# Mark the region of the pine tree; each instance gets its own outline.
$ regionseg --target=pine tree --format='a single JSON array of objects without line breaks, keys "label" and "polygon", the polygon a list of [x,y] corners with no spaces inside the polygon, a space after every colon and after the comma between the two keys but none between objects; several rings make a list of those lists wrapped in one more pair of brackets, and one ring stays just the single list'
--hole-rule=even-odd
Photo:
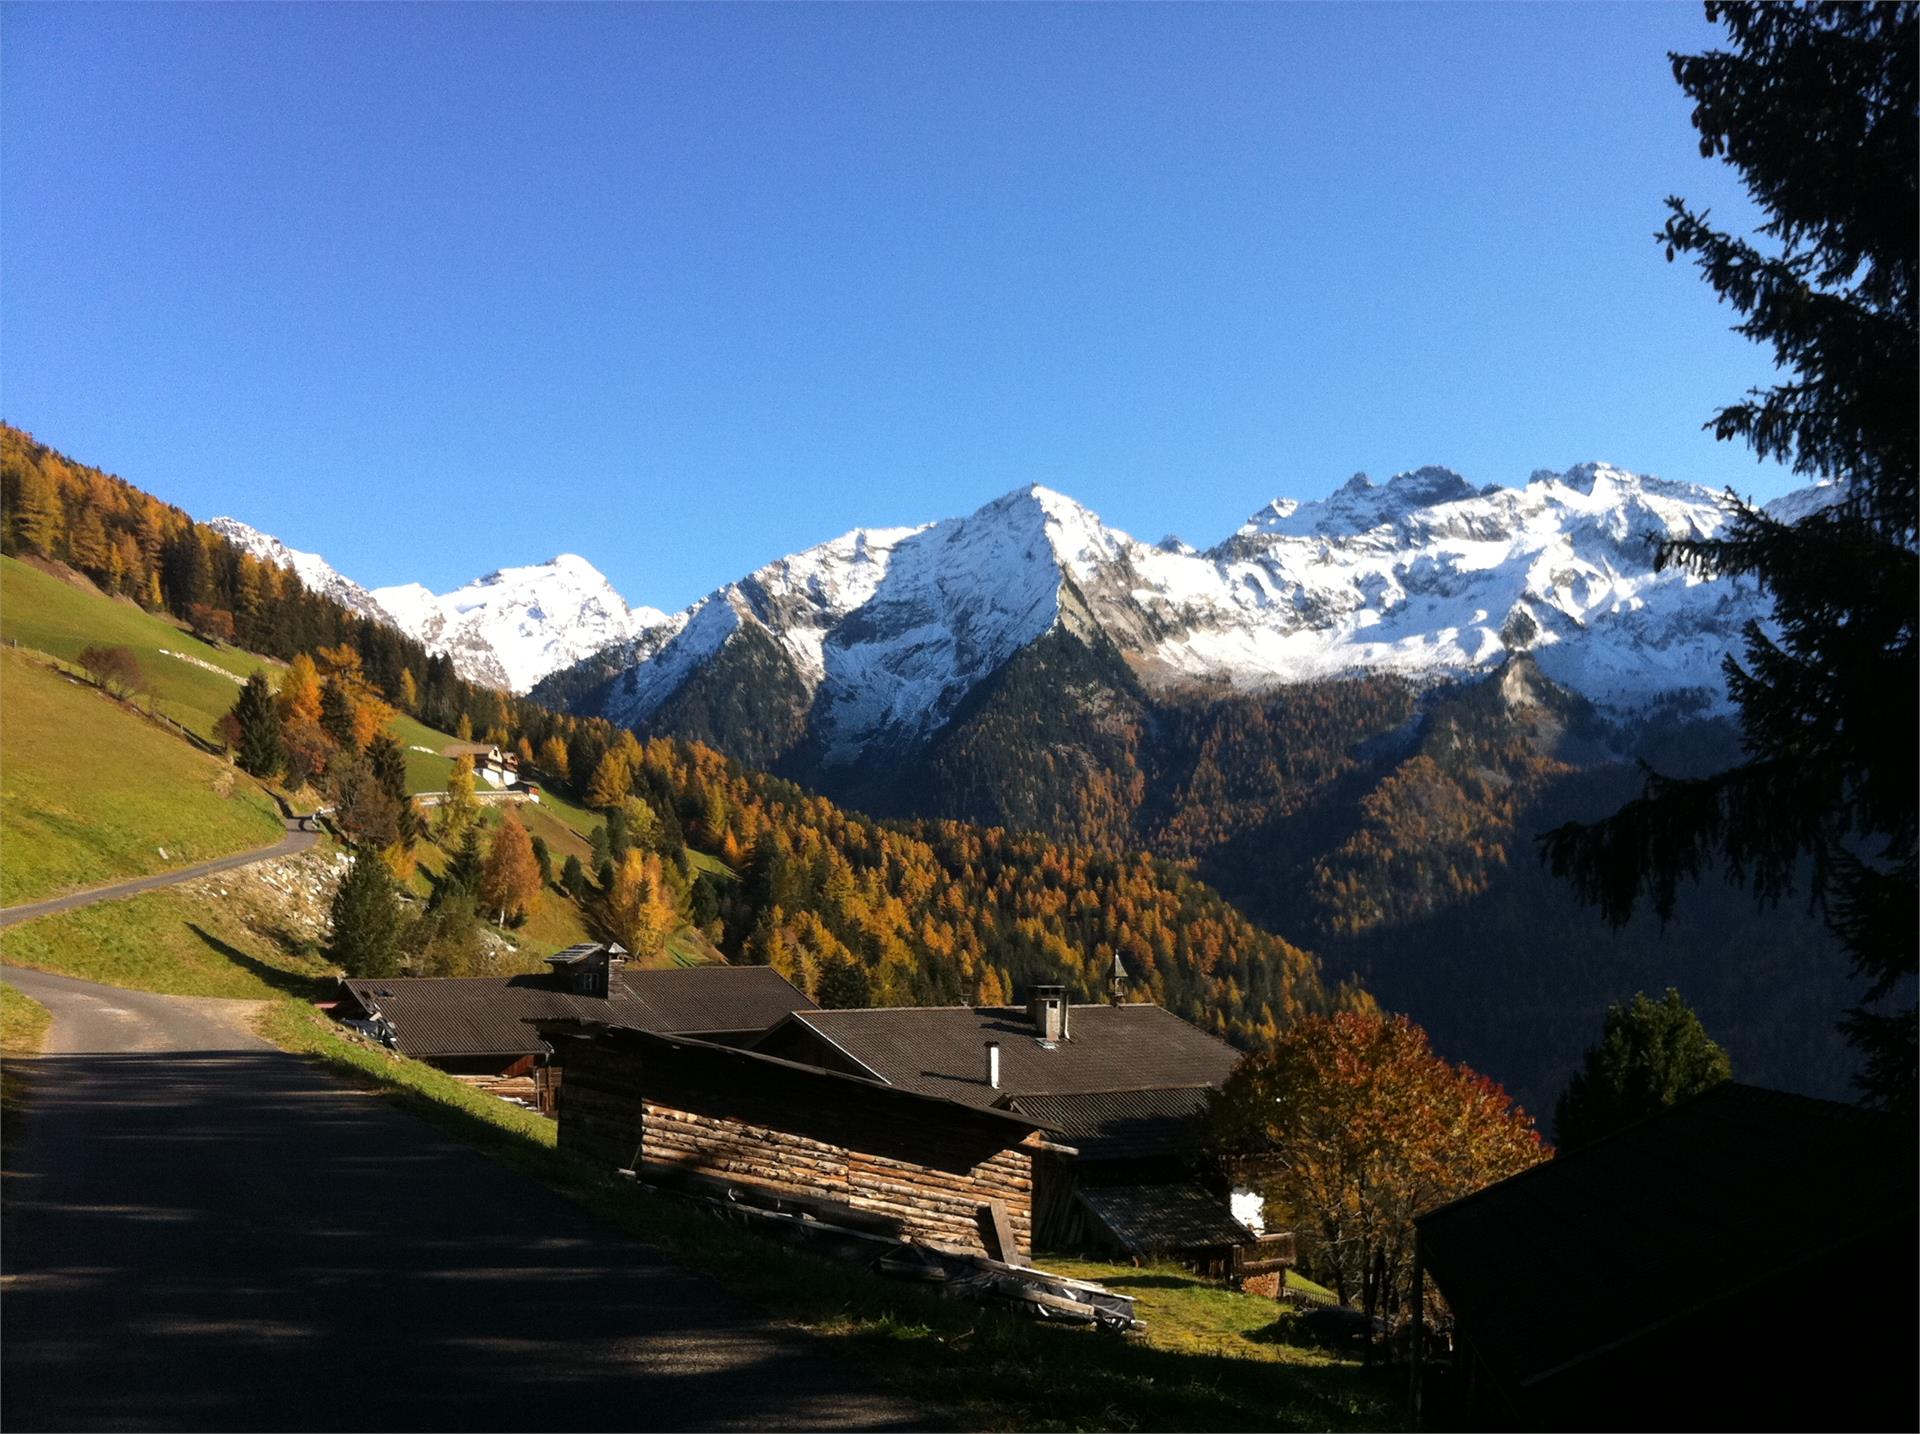
[{"label": "pine tree", "polygon": [[268,778],[279,772],[285,760],[279,713],[264,673],[257,670],[248,677],[232,710],[239,737],[237,755],[239,766],[256,777]]},{"label": "pine tree", "polygon": [[446,866],[434,895],[433,902],[435,906],[459,893],[477,897],[483,868],[483,859],[477,825],[469,825],[464,832],[459,845]]},{"label": "pine tree", "polygon": [[820,977],[816,998],[821,1006],[827,1009],[864,1009],[872,1005],[872,984],[867,971],[857,961],[845,956],[837,956],[825,963]]},{"label": "pine tree", "polygon": [[1606,1013],[1602,1041],[1586,1051],[1581,1069],[1573,1076],[1555,1108],[1555,1140],[1564,1150],[1581,1146],[1698,1093],[1732,1079],[1728,1054],[1710,1038],[1699,1019],[1674,988],[1656,1002],[1638,993],[1629,1004],[1612,1004]]},{"label": "pine tree", "polygon": [[1869,991],[1845,1027],[1865,1061],[1859,1083],[1872,1101],[1911,1113],[1916,1093],[1916,806],[1920,671],[1916,664],[1916,434],[1920,429],[1920,348],[1916,341],[1916,111],[1920,13],[1913,5],[1708,5],[1730,32],[1732,51],[1672,58],[1676,79],[1692,99],[1703,153],[1732,163],[1768,217],[1765,248],[1718,230],[1676,198],[1661,236],[1669,255],[1691,254],[1713,288],[1745,318],[1737,331],[1769,346],[1789,379],[1718,412],[1708,426],[1805,475],[1832,480],[1832,504],[1789,525],[1729,496],[1731,520],[1720,536],[1661,545],[1658,561],[1708,575],[1751,575],[1774,595],[1777,640],[1756,622],[1744,633],[1744,661],[1725,661],[1729,692],[1740,713],[1747,761],[1706,780],[1649,777],[1644,795],[1602,823],[1564,826],[1541,839],[1552,868],[1618,924],[1645,898],[1663,918],[1672,911],[1677,883],[1719,860],[1765,904],[1789,894],[1801,872]]},{"label": "pine tree", "polygon": [[527,832],[515,813],[509,810],[496,830],[481,870],[477,892],[481,908],[496,913],[497,922],[504,924],[509,918],[529,914],[537,901],[542,887],[540,870]]},{"label": "pine tree", "polygon": [[395,975],[399,971],[403,920],[395,885],[384,862],[375,850],[356,851],[347,873],[335,893],[330,910],[329,958],[349,977],[379,977]]},{"label": "pine tree", "polygon": [[559,884],[576,902],[584,900],[590,892],[585,870],[577,855],[570,854],[563,865]]},{"label": "pine tree", "polygon": [[375,736],[369,744],[366,754],[376,781],[397,808],[396,829],[398,839],[403,849],[410,849],[424,833],[424,825],[408,793],[405,755],[397,741],[384,733]]},{"label": "pine tree", "polygon": [[336,674],[327,678],[322,686],[320,725],[332,741],[344,751],[355,751],[358,747],[353,699],[344,681]]}]

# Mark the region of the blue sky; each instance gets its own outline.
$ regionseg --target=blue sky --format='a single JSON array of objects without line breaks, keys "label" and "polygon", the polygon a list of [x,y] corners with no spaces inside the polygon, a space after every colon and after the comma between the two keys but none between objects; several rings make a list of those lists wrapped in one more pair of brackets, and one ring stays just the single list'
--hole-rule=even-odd
[{"label": "blue sky", "polygon": [[1701,159],[1664,52],[1711,47],[1717,36],[1694,5],[1274,6],[5,6],[0,28],[0,413],[49,442],[205,516],[239,515],[374,585],[416,579],[443,590],[493,567],[579,551],[634,601],[675,607],[769,559],[858,525],[930,521],[1034,480],[1069,492],[1136,536],[1214,542],[1267,500],[1435,462],[1506,484],[1590,458],[1771,497],[1791,480],[1700,431],[1711,410],[1769,374],[1691,267],[1668,264],[1651,238],[1674,191],[1744,229],[1754,217],[1729,170]]}]

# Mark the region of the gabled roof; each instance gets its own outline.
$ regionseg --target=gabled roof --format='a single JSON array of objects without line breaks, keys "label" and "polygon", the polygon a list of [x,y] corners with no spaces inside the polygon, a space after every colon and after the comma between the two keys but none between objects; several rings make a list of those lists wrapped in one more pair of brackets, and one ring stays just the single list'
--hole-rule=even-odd
[{"label": "gabled roof", "polygon": [[[1475,1348],[1493,1376],[1511,1390],[1525,1390],[1799,1267],[1811,1271],[1837,1247],[1889,1228],[1913,1228],[1917,1181],[1911,1133],[1886,1116],[1806,1097],[1729,1083],[1419,1218],[1421,1259],[1472,1336]],[[1809,1289],[1835,1276],[1827,1269]]]},{"label": "gabled roof", "polygon": [[1210,1087],[1202,1086],[1115,1091],[1076,1095],[1023,1095],[1004,1102],[1007,1108],[1044,1120],[1058,1130],[1060,1141],[1079,1150],[1081,1160],[1112,1160],[1184,1155],[1192,1144],[1195,1120],[1205,1110]]},{"label": "gabled roof", "polygon": [[1146,1257],[1161,1252],[1255,1243],[1255,1235],[1232,1218],[1220,1202],[1191,1182],[1108,1186],[1080,1186],[1076,1196],[1126,1251]]},{"label": "gabled roof", "polygon": [[341,985],[363,1008],[386,1019],[392,1025],[398,1050],[417,1059],[541,1054],[548,1048],[528,1020],[571,1017],[661,1032],[717,1034],[761,1031],[794,1011],[811,1009],[813,1003],[771,968],[718,966],[649,970],[614,967],[608,998],[571,994],[549,974],[494,978],[419,978],[347,979]]},{"label": "gabled roof", "polygon": [[[1069,1018],[1070,1039],[1043,1043],[1025,1010],[1018,1008],[893,1008],[797,1011],[791,1018],[875,1077],[897,1087],[974,1105],[989,1106],[1034,1095],[1085,1095],[1102,1092],[1219,1085],[1242,1057],[1235,1048],[1154,1004],[1073,1006]],[[991,1040],[1001,1045],[999,1088],[987,1084],[984,1045]]]},{"label": "gabled roof", "polygon": [[1018,1111],[953,1101],[895,1087],[867,1077],[831,1070],[737,1046],[569,1017],[538,1020],[537,1029],[558,1039],[571,1038],[614,1045],[635,1045],[673,1052],[718,1067],[748,1068],[783,1082],[781,1089],[784,1103],[804,1108],[808,1083],[823,1083],[834,1089],[860,1091],[882,1101],[905,1101],[924,1111],[961,1106],[961,1119],[983,1121],[1025,1133],[1052,1130],[1046,1122]]}]

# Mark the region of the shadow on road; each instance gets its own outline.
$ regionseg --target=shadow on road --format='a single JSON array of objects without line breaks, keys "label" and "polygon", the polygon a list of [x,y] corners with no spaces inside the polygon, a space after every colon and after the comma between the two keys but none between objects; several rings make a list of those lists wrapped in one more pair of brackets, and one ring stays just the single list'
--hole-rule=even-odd
[{"label": "shadow on road", "polygon": [[27,1133],[9,1157],[7,1240],[0,1256],[9,1279],[3,1360],[7,1428],[416,1429],[900,1427],[911,1415],[802,1337],[771,1328],[737,1300],[606,1227],[563,1199],[364,1094],[342,1089],[296,1058],[276,1052],[50,1056],[31,1063]]}]

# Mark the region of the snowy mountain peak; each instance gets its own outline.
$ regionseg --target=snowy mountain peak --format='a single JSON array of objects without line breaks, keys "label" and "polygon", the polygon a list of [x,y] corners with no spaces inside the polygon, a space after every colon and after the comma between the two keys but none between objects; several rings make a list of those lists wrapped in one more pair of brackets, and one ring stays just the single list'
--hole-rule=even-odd
[{"label": "snowy mountain peak", "polygon": [[[1200,553],[1175,539],[1140,544],[1074,500],[1038,484],[1015,489],[971,513],[919,528],[859,531],[766,566],[696,605],[679,636],[641,651],[602,709],[618,721],[647,722],[749,628],[756,639],[726,679],[735,682],[771,649],[786,653],[782,702],[800,702],[786,727],[831,767],[929,739],[977,686],[1037,639],[1056,629],[1112,644],[1148,684],[1223,683],[1243,690],[1383,670],[1424,680],[1473,673],[1527,650],[1548,676],[1602,704],[1626,711],[1675,693],[1723,702],[1719,663],[1750,618],[1767,616],[1765,597],[1749,581],[1704,581],[1677,570],[1653,571],[1654,538],[1709,535],[1727,519],[1714,493],[1595,462],[1535,474],[1521,487],[1476,486],[1448,467],[1419,467],[1378,484],[1359,474],[1318,500],[1274,499],[1218,548]],[[707,713],[713,694],[702,687],[695,706]]]},{"label": "snowy mountain peak", "polygon": [[631,609],[599,570],[577,554],[561,554],[545,563],[499,569],[447,594],[437,595],[417,581],[371,591],[339,573],[319,555],[290,548],[280,540],[233,518],[221,517],[208,525],[259,559],[292,571],[308,589],[332,598],[371,620],[392,624],[433,651],[450,656],[462,677],[523,693],[542,677],[615,643],[677,622],[655,608]]},{"label": "snowy mountain peak", "polygon": [[544,563],[500,568],[446,594],[434,595],[415,583],[373,592],[401,627],[432,650],[449,654],[463,675],[523,693],[548,674],[671,620],[655,608],[632,609],[597,568],[579,555],[562,554]]},{"label": "snowy mountain peak", "polygon": [[362,616],[377,621],[389,621],[389,615],[366,588],[341,574],[318,554],[291,548],[280,540],[232,517],[214,517],[207,526],[259,560],[293,572],[308,590],[330,598]]},{"label": "snowy mountain peak", "polygon": [[1235,536],[1243,539],[1269,535],[1302,536],[1354,536],[1402,519],[1419,510],[1472,497],[1477,491],[1459,474],[1445,467],[1429,466],[1395,475],[1385,485],[1377,485],[1364,473],[1357,473],[1324,499],[1302,502],[1286,498],[1276,499],[1251,517]]}]

